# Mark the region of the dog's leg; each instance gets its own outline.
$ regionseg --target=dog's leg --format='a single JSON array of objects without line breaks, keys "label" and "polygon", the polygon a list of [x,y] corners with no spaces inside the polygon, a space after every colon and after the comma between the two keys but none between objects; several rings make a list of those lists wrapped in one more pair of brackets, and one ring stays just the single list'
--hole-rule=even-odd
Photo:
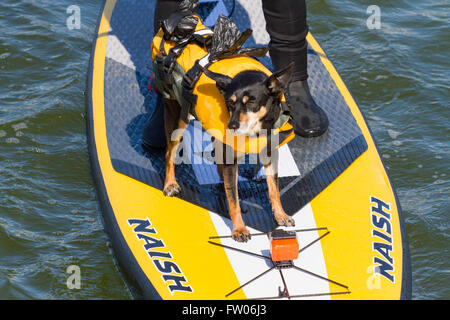
[{"label": "dog's leg", "polygon": [[181,192],[181,188],[176,180],[175,173],[175,160],[178,148],[182,135],[188,124],[181,120],[180,117],[181,108],[177,101],[173,100],[166,100],[164,102],[164,116],[167,144],[167,148],[165,156],[165,179],[163,193],[167,196],[175,196]]},{"label": "dog's leg", "polygon": [[238,164],[236,163],[234,164],[218,164],[219,169],[223,174],[224,186],[228,203],[230,217],[233,225],[232,238],[239,242],[247,242],[251,237],[249,232],[245,225],[241,215],[241,210],[238,197],[238,189],[237,185],[238,171]]},{"label": "dog's leg", "polygon": [[287,215],[284,210],[281,203],[279,189],[278,178],[278,174],[274,170],[274,165],[270,162],[264,165],[269,196],[271,202],[272,210],[274,214],[275,219],[278,225],[285,226],[295,226],[295,222],[294,219]]}]

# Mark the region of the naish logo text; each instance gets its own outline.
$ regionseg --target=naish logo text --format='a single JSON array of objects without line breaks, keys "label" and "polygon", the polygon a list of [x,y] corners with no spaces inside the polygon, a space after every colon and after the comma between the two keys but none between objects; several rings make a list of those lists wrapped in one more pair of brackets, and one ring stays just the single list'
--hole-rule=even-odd
[{"label": "naish logo text", "polygon": [[169,259],[173,259],[171,253],[162,251],[160,250],[166,247],[163,241],[153,236],[157,233],[155,229],[151,228],[151,223],[148,218],[146,220],[136,219],[128,219],[128,223],[131,227],[136,225],[133,230],[139,240],[144,240],[145,244],[143,246],[149,256],[152,260],[155,266],[160,273],[162,273],[162,278],[166,284],[169,281],[168,288],[173,296],[174,291],[193,292],[192,288],[186,284],[187,281],[181,270],[177,264]]},{"label": "naish logo text", "polygon": [[373,256],[374,272],[383,276],[393,283],[395,282],[394,275],[392,274],[394,271],[393,259],[391,253],[393,250],[392,229],[391,222],[390,205],[375,197],[371,197],[370,200],[372,204],[371,209],[371,217],[372,225],[375,227],[372,231],[372,235],[374,239],[372,243],[372,249],[380,254],[382,258]]}]

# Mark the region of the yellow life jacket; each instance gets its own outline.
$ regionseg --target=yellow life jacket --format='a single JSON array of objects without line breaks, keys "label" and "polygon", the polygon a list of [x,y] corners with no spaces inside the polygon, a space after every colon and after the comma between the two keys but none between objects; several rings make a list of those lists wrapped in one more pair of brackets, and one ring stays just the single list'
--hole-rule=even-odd
[{"label": "yellow life jacket", "polygon": [[[203,128],[216,139],[230,146],[240,153],[259,153],[267,147],[268,139],[266,135],[250,136],[238,136],[231,133],[227,126],[230,116],[223,96],[218,89],[214,80],[202,73],[193,87],[192,93],[197,96],[195,106],[189,111],[197,120],[201,121]],[[173,81],[170,85],[158,78],[158,70],[154,70],[155,87],[165,98],[177,100],[182,106],[183,100],[183,90],[182,86],[183,76],[192,68],[197,61],[208,54],[208,49],[194,42],[186,45],[177,59],[172,71]],[[258,70],[270,76],[271,72],[259,61],[251,57],[243,55],[218,60],[209,65],[208,69],[213,72],[226,75],[232,78],[244,70]],[[293,128],[289,121],[290,117],[285,115],[280,117],[278,123],[272,132],[273,136],[277,137],[279,144],[271,147],[271,149],[276,148],[288,142],[294,138]],[[155,62],[158,56],[164,55],[176,46],[175,42],[163,40],[164,32],[161,28],[154,38],[151,46],[154,69],[160,67]],[[194,31],[209,30],[197,15],[199,21]],[[285,101],[284,94],[280,100]]]}]

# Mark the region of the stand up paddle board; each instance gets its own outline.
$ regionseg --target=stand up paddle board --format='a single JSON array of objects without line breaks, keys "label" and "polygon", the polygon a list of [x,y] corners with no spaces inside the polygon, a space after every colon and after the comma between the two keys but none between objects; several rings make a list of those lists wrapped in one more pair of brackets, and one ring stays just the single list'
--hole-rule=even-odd
[{"label": "stand up paddle board", "polygon": [[[243,218],[252,235],[251,241],[240,244],[231,238],[232,225],[229,217],[225,193],[214,162],[201,161],[201,154],[211,146],[211,137],[192,120],[187,130],[193,138],[184,156],[200,160],[176,165],[176,176],[183,190],[181,197],[165,197],[162,192],[164,177],[164,150],[145,149],[142,144],[142,131],[158,102],[158,94],[151,89],[152,65],[150,48],[153,37],[153,19],[155,1],[106,0],[99,21],[90,62],[87,93],[87,132],[91,167],[102,208],[104,227],[110,239],[114,256],[134,295],[139,298],[158,299],[402,299],[411,297],[411,275],[407,239],[398,201],[368,127],[355,102],[330,61],[312,35],[308,34],[308,79],[313,97],[329,116],[329,131],[321,137],[308,139],[298,136],[280,148],[279,179],[281,200],[286,212],[295,220],[295,227],[283,232],[274,222],[263,171],[253,174],[255,167],[251,163],[239,165],[238,189]],[[246,44],[250,46],[269,43],[260,0],[202,0],[197,9],[206,26],[213,26],[220,14],[230,16],[241,31],[251,27],[253,34]],[[270,57],[260,59],[265,66],[273,71]]]}]

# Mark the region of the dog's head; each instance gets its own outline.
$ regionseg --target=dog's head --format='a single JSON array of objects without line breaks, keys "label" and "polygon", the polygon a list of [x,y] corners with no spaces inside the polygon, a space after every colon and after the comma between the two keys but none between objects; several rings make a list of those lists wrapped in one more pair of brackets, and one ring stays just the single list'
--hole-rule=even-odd
[{"label": "dog's head", "polygon": [[216,86],[225,98],[226,105],[230,115],[228,126],[235,134],[241,134],[250,136],[257,135],[262,129],[271,130],[279,115],[280,110],[279,101],[281,95],[285,90],[291,78],[294,63],[290,63],[286,68],[274,73],[268,77],[265,73],[255,70],[250,70],[242,71],[233,78],[223,75],[215,78]]}]

